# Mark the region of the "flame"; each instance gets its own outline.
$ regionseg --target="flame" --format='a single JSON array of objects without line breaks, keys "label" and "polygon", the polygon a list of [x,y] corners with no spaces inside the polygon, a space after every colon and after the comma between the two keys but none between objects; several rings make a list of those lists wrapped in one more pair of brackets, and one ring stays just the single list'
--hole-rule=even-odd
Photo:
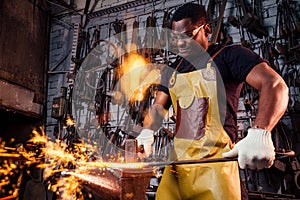
[{"label": "flame", "polygon": [[69,115],[68,118],[67,117],[66,122],[67,126],[71,126],[75,125],[75,120],[73,120]]},{"label": "flame", "polygon": [[131,53],[126,56],[124,61],[122,65],[121,66],[120,70],[120,74],[123,75],[136,68],[138,68],[142,66],[147,64],[147,61],[139,54],[135,53]]},{"label": "flame", "polygon": [[160,73],[158,69],[153,65],[149,63],[140,55],[136,53],[130,53],[125,59],[123,63],[120,68],[120,75],[122,76],[120,80],[120,87],[126,98],[127,99],[132,102],[135,101],[141,101],[144,99],[145,93],[149,86],[154,83],[158,83]]},{"label": "flame", "polygon": [[[131,170],[138,172],[146,169],[151,171],[153,169],[148,167],[146,163],[126,163],[120,155],[118,158],[120,162],[103,162],[102,157],[96,158],[96,161],[90,161],[89,159],[92,153],[96,152],[97,148],[89,144],[77,143],[71,149],[66,143],[60,140],[51,141],[47,137],[42,128],[39,130],[32,130],[33,137],[27,142],[26,146],[20,146],[17,148],[13,148],[5,147],[5,144],[0,143],[0,175],[1,179],[0,184],[0,191],[3,191],[3,187],[11,184],[10,177],[18,173],[23,169],[32,165],[37,167],[43,169],[43,180],[48,182],[48,189],[58,194],[63,199],[84,199],[84,194],[82,194],[82,182],[89,181],[96,185],[107,188],[112,191],[119,190],[117,186],[109,182],[112,181],[103,176],[108,169]],[[17,185],[14,185],[12,190],[7,193],[10,195],[18,196],[18,191],[22,180],[22,176],[19,176]],[[98,173],[94,174],[95,168]]]}]

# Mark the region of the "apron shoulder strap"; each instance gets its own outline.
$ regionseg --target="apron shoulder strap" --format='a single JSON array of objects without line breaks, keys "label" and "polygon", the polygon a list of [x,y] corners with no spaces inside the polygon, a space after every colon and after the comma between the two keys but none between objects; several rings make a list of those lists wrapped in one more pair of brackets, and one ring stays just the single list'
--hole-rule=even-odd
[{"label": "apron shoulder strap", "polygon": [[206,69],[204,75],[204,76],[206,79],[210,79],[215,80],[215,70],[210,66],[212,66],[212,62],[215,57],[227,46],[222,46],[221,48],[214,53],[208,61],[206,65]]},{"label": "apron shoulder strap", "polygon": [[214,58],[227,46],[223,45],[221,47],[217,47],[219,48],[216,52],[212,54],[211,59],[210,57],[209,62],[213,61]]}]

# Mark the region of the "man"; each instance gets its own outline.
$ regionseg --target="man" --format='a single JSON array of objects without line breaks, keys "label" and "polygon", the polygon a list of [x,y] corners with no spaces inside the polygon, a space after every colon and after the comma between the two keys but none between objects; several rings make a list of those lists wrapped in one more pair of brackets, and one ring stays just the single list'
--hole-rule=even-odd
[{"label": "man", "polygon": [[[222,46],[209,44],[209,37],[211,30],[207,21],[207,16],[204,6],[192,3],[187,3],[176,10],[173,16],[172,25],[180,58],[174,64],[171,70],[166,70],[162,76],[162,80],[152,107],[144,121],[144,129],[137,138],[139,145],[144,145],[145,153],[150,155],[154,131],[160,127],[165,112],[172,104],[176,113],[176,129],[174,141],[174,149],[170,159],[183,160],[192,160],[205,158],[238,157],[238,162],[225,162],[202,164],[167,166],[165,170],[157,192],[156,198],[165,200],[188,199],[223,199],[241,199],[238,163],[241,168],[259,169],[271,167],[275,158],[274,148],[271,137],[271,131],[286,110],[288,102],[288,89],[282,78],[269,66],[268,62],[253,52],[239,45]],[[244,82],[260,91],[260,96],[256,118],[246,137],[235,145],[237,137],[237,110],[240,93]]]}]

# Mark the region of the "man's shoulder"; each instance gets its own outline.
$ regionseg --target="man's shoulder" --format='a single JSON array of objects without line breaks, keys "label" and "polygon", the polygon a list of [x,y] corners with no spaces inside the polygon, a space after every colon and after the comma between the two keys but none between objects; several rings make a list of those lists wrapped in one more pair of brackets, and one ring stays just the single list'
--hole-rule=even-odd
[{"label": "man's shoulder", "polygon": [[214,44],[210,45],[207,51],[208,51],[208,53],[212,55],[213,54],[221,50],[224,51],[222,50],[226,51],[234,49],[245,49],[245,47],[240,44],[228,44],[230,45],[222,44]]},{"label": "man's shoulder", "polygon": [[[225,48],[226,50],[233,49],[237,49],[238,50],[243,49],[247,49],[247,48],[240,44],[229,44],[231,45],[226,45]],[[249,48],[248,50],[250,50]]]},{"label": "man's shoulder", "polygon": [[244,45],[238,44],[231,44],[229,45],[219,45],[216,47],[215,47],[214,51],[210,52],[210,54],[211,56],[215,54],[215,52],[219,52],[217,53],[222,54],[222,57],[227,58],[234,56],[235,57],[239,57],[239,55],[250,55],[253,51],[248,48],[243,46]]}]

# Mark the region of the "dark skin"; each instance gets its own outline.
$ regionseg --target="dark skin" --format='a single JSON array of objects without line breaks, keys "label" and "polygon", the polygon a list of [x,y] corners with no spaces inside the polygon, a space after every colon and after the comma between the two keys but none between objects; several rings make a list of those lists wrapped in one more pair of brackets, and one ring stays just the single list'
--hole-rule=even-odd
[{"label": "dark skin", "polygon": [[[256,116],[256,119],[253,125],[266,130],[271,131],[275,126],[284,113],[287,107],[289,98],[288,97],[288,89],[282,77],[271,68],[267,63],[263,62],[256,65],[246,77],[246,82],[251,86],[260,92],[260,97],[258,107],[258,112]],[[203,50],[207,50],[210,44],[208,40],[208,37],[211,32],[210,26],[206,23],[197,33],[193,33],[194,37],[190,39],[176,41],[179,53],[183,57],[191,57],[199,55]],[[172,23],[172,30],[181,33],[191,32],[200,26],[197,24],[192,24],[190,19],[186,18]],[[167,104],[169,96],[163,92],[159,91],[153,105],[154,111],[157,106],[161,107]],[[147,120],[145,127],[156,129],[162,124],[154,124],[151,120]],[[198,45],[202,48],[195,48],[195,45]],[[199,51],[195,51],[195,49],[200,49]],[[158,118],[162,120],[162,117]]]}]

